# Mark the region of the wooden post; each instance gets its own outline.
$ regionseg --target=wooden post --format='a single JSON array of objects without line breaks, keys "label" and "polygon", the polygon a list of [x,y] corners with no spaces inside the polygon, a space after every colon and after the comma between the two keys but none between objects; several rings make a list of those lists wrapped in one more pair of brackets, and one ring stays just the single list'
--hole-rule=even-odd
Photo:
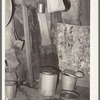
[{"label": "wooden post", "polygon": [[24,31],[25,41],[26,53],[27,63],[28,77],[29,82],[33,82],[33,78],[32,65],[31,52],[31,44],[29,30],[28,19],[27,6],[23,5],[22,6],[23,20],[23,25],[24,23],[23,27],[24,25]]}]

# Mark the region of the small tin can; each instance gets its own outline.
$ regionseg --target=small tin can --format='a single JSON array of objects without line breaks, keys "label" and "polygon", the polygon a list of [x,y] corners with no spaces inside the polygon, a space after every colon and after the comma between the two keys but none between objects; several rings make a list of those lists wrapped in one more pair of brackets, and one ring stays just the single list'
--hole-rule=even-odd
[{"label": "small tin can", "polygon": [[45,13],[45,4],[43,3],[38,3],[37,6],[37,12],[40,13]]}]

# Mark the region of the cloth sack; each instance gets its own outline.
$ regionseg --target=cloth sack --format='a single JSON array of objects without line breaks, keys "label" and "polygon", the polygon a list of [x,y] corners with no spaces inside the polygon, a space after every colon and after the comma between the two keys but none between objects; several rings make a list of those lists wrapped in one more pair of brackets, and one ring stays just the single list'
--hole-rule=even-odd
[{"label": "cloth sack", "polygon": [[63,0],[47,0],[47,9],[49,13],[53,13],[52,12],[65,10],[65,6],[63,2]]}]

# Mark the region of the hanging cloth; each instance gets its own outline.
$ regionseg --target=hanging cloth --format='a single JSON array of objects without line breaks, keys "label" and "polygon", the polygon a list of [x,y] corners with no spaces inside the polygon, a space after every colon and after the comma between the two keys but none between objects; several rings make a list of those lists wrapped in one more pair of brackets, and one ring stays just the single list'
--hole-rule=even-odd
[{"label": "hanging cloth", "polygon": [[47,9],[49,13],[52,13],[53,12],[65,10],[65,6],[63,2],[63,0],[47,0]]}]

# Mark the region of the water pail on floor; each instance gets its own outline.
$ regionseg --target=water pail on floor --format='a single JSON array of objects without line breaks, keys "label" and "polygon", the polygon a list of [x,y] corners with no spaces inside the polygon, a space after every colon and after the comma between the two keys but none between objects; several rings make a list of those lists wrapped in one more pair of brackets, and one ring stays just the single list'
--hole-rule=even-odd
[{"label": "water pail on floor", "polygon": [[66,69],[61,73],[61,79],[62,89],[65,90],[72,90],[70,91],[74,90],[75,86],[76,86],[77,78],[81,78],[84,77],[84,73],[80,71],[76,71],[78,72]]},{"label": "water pail on floor", "polygon": [[40,71],[40,75],[39,88],[39,93],[43,95],[44,96],[51,96],[55,95],[56,88],[57,86],[58,72],[58,71],[51,67],[47,66],[48,67],[42,67]]},{"label": "water pail on floor", "polygon": [[76,77],[74,72],[69,70],[64,70],[61,74],[61,79],[62,89],[65,90],[74,90],[77,80],[77,77]]},{"label": "water pail on floor", "polygon": [[16,97],[16,91],[17,93],[16,86],[16,82],[12,81],[6,81],[5,84],[5,95],[7,99],[12,99]]},{"label": "water pail on floor", "polygon": [[79,100],[80,96],[77,92],[72,91],[68,91],[64,90],[60,92],[60,100]]}]

